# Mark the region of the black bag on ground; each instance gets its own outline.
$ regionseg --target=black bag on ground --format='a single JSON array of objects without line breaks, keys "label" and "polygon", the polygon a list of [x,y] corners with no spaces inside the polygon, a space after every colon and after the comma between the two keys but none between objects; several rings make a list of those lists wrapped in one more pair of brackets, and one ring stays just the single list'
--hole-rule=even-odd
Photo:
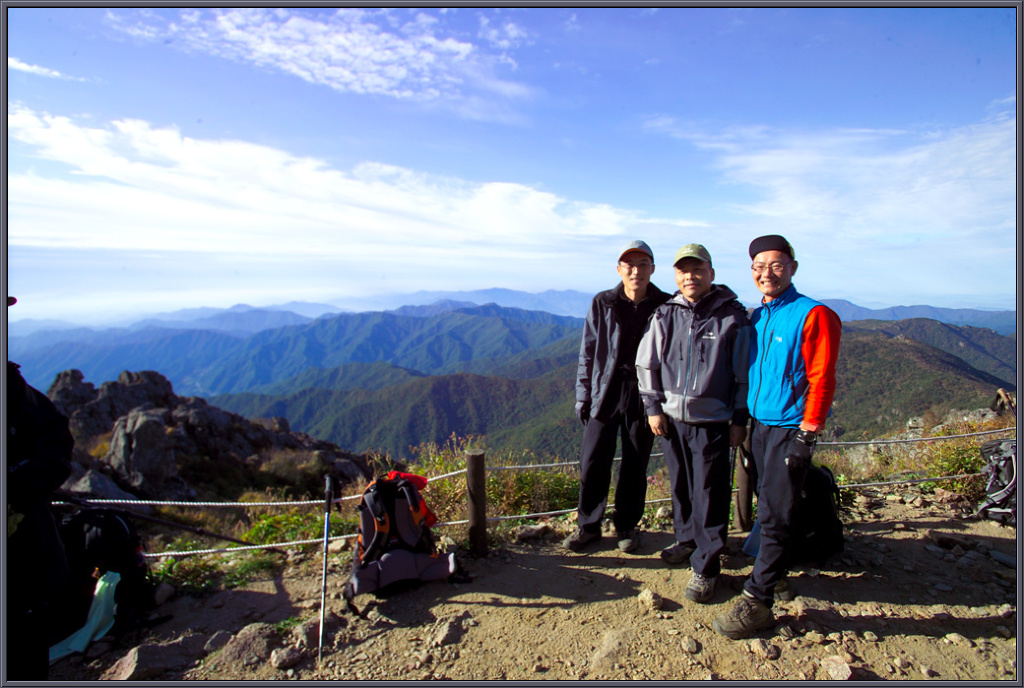
[{"label": "black bag on ground", "polygon": [[795,530],[792,553],[792,563],[809,563],[822,566],[829,557],[844,551],[843,525],[839,515],[840,492],[832,471],[828,467],[812,465],[808,471],[801,494],[795,517]]},{"label": "black bag on ground", "polygon": [[117,572],[121,577],[114,592],[115,605],[114,625],[111,631],[114,635],[133,629],[155,607],[154,586],[150,578],[148,565],[142,553],[142,539],[128,514],[120,510],[87,508],[65,518],[59,527],[69,566],[69,582],[60,605],[55,608],[54,637],[59,641],[82,627],[86,622],[98,578],[109,571]]},{"label": "black bag on ground", "polygon": [[369,484],[362,494],[358,507],[360,522],[351,575],[344,589],[344,596],[350,603],[355,596],[369,592],[381,597],[414,587],[426,581],[447,579],[458,571],[454,553],[441,554],[437,551],[431,531],[427,524],[427,508],[414,484],[404,477],[377,479]]},{"label": "black bag on ground", "polygon": [[984,470],[987,479],[986,496],[977,509],[976,515],[992,519],[1015,527],[1016,523],[1016,439],[1005,439],[1003,440],[990,440],[981,445],[980,451],[986,463]]}]

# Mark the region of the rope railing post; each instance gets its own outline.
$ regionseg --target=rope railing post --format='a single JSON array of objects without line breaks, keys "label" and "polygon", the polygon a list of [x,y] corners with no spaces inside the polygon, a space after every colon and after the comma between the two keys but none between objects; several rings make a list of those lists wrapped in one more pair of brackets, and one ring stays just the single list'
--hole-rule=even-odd
[{"label": "rope railing post", "polygon": [[487,555],[486,510],[485,452],[477,450],[466,450],[468,513],[470,552],[474,557],[482,557]]}]

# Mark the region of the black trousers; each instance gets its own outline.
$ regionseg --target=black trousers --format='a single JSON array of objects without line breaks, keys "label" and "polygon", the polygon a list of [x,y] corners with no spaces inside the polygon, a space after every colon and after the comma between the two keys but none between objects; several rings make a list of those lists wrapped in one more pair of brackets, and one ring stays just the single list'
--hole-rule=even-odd
[{"label": "black trousers", "polygon": [[669,418],[668,433],[662,440],[670,479],[673,509],[673,522],[676,541],[694,546],[695,550],[690,559],[693,571],[706,576],[717,576],[721,570],[719,555],[726,550],[731,492],[729,424],[689,424]]},{"label": "black trousers", "polygon": [[606,394],[601,410],[587,422],[582,443],[580,466],[581,474],[578,513],[578,526],[589,532],[598,532],[607,504],[617,440],[621,436],[622,456],[616,485],[613,524],[617,532],[623,533],[637,527],[643,514],[647,488],[647,472],[654,435],[649,429],[635,378],[617,385],[620,394],[613,394],[614,388]]},{"label": "black trousers", "polygon": [[790,444],[799,429],[764,425],[755,420],[752,427],[751,448],[757,470],[757,518],[760,528],[760,544],[753,570],[744,587],[747,592],[770,607],[773,603],[775,586],[786,574],[790,562],[792,529],[796,509],[807,472],[807,468],[791,471],[784,461]]},{"label": "black trousers", "polygon": [[8,605],[6,643],[6,655],[7,663],[4,669],[6,681],[44,681],[48,679],[49,657],[50,608],[47,602],[36,601],[29,606],[30,600],[19,599],[19,591],[8,588]]}]

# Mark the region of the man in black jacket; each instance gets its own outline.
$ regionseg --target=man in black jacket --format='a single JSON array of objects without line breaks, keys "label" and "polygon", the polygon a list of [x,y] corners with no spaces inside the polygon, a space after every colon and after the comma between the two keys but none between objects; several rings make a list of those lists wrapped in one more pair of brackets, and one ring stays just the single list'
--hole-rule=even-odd
[{"label": "man in black jacket", "polygon": [[580,349],[576,388],[576,415],[585,426],[580,463],[581,472],[577,530],[562,543],[565,548],[576,552],[600,540],[602,519],[606,508],[617,438],[622,435],[622,455],[615,495],[614,525],[620,550],[633,553],[640,545],[639,522],[643,513],[647,484],[647,471],[653,439],[639,394],[635,364],[637,349],[651,315],[670,296],[649,282],[655,268],[653,252],[644,241],[630,241],[620,252],[617,268],[621,283],[614,288],[597,294],[593,300],[585,322]]},{"label": "man in black jacket", "polygon": [[[5,575],[7,610],[5,680],[46,680],[48,676],[51,604],[67,583],[68,569],[64,551],[49,505],[52,494],[70,474],[74,441],[69,429],[68,421],[45,395],[28,385],[21,375],[17,364],[7,361],[6,400],[7,407],[5,444],[7,520]],[[17,301],[12,297],[8,297],[8,307]]]}]

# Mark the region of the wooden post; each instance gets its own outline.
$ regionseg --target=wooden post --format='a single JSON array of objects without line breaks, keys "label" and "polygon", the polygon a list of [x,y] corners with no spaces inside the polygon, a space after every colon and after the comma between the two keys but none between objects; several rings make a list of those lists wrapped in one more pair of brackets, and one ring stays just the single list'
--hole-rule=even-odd
[{"label": "wooden post", "polygon": [[476,450],[466,450],[468,512],[470,553],[476,557],[482,557],[487,555],[486,511],[485,477],[485,452]]}]

